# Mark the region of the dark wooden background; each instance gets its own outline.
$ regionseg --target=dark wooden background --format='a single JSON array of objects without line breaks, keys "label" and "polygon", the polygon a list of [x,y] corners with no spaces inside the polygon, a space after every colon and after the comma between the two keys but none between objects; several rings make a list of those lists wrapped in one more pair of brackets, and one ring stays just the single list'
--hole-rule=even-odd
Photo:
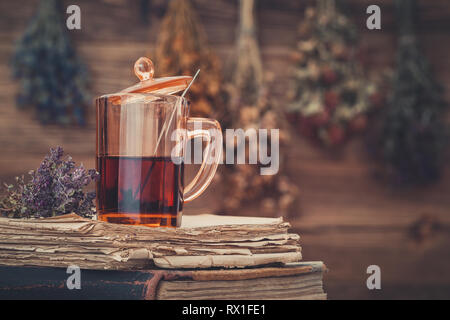
[{"label": "dark wooden background", "polygon": [[[301,189],[301,205],[289,218],[295,228],[301,235],[305,260],[324,260],[330,270],[325,279],[325,286],[330,298],[450,298],[450,172],[447,167],[442,181],[432,186],[400,192],[391,189],[373,179],[371,161],[367,158],[362,140],[355,139],[343,149],[339,156],[325,153],[296,136],[289,153],[282,155],[288,158],[289,170]],[[19,38],[36,7],[37,0],[0,1],[0,180],[11,181],[13,177],[37,166],[49,147],[60,145],[78,162],[82,162],[88,167],[94,167],[95,146],[93,108],[87,128],[63,128],[52,126],[41,126],[29,111],[20,111],[15,106],[14,97],[18,87],[11,79],[10,60],[15,41]],[[165,0],[153,0],[154,8],[149,14],[149,25],[145,25],[139,18],[139,1],[112,0],[94,1],[83,0],[66,3],[80,5],[82,12],[82,30],[72,32],[77,49],[88,65],[93,79],[92,88],[93,96],[116,91],[136,82],[132,69],[134,61],[142,55],[152,56]],[[264,67],[278,79],[272,93],[279,97],[280,111],[285,102],[283,95],[289,69],[289,53],[296,43],[296,29],[308,1],[285,0],[281,1],[259,0],[257,16],[259,25],[259,36]],[[395,60],[395,22],[391,0],[348,0],[348,11],[361,30],[361,45],[367,50],[369,63],[373,70],[392,66]],[[446,100],[450,101],[450,3],[446,0],[420,0],[421,19],[418,30],[422,45],[436,72],[436,77],[445,88]],[[201,20],[205,26],[211,46],[225,63],[233,52],[238,17],[236,0],[194,0]],[[215,209],[215,199],[220,196],[221,185],[214,183],[201,198],[186,206],[185,213],[209,212]],[[377,3],[382,9],[382,31],[365,30],[366,6]],[[371,264],[380,265],[382,273],[382,290],[376,292],[366,289],[366,268]],[[236,214],[259,214],[250,210]]]}]

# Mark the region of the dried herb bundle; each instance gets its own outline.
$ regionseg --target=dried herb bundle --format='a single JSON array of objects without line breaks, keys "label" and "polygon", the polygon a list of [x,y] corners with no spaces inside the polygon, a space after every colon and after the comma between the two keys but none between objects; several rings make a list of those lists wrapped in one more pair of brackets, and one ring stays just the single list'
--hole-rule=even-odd
[{"label": "dried herb bundle", "polygon": [[[282,117],[283,112],[274,108],[275,104],[271,101],[268,90],[269,84],[264,80],[264,76],[253,17],[254,0],[241,0],[240,31],[237,43],[236,59],[230,80],[226,85],[228,96],[228,116],[224,122],[224,126],[229,128],[256,129],[282,129],[285,121]],[[258,206],[261,211],[267,214],[285,215],[293,208],[298,194],[298,189],[282,172],[283,163],[280,163],[280,173],[273,175],[260,175],[261,164],[255,165],[230,165],[225,167],[223,173],[225,184],[232,187],[226,189],[221,211],[230,212],[245,205]],[[289,138],[286,130],[280,130],[280,150],[285,145]],[[233,145],[236,150],[237,142],[232,143],[225,141],[228,145]]]},{"label": "dried herb bundle", "polygon": [[223,104],[220,93],[221,89],[221,81],[220,64],[218,59],[207,46],[207,37],[198,17],[189,0],[170,0],[168,9],[161,26],[157,44],[155,61],[157,72],[164,76],[185,75],[194,75],[198,68],[202,70],[201,75],[192,86],[188,94],[190,102],[192,100],[191,114],[195,116],[209,116],[213,114],[217,117],[218,111],[223,110]]},{"label": "dried herb bundle", "polygon": [[384,101],[383,96],[375,84],[367,79],[356,56],[357,34],[356,26],[336,8],[334,0],[317,0],[317,5],[306,9],[305,16],[299,28],[299,39],[296,50],[291,54],[294,65],[292,86],[288,93],[288,97],[291,102],[288,109],[291,121],[301,134],[324,146],[334,146],[342,144],[351,134],[361,131],[367,127],[369,112],[375,108],[382,106]]},{"label": "dried herb bundle", "polygon": [[85,124],[86,107],[90,102],[90,95],[88,91],[88,82],[87,71],[77,56],[68,36],[68,31],[62,16],[61,3],[55,0],[41,0],[37,13],[30,23],[16,48],[12,63],[14,77],[20,80],[21,86],[21,91],[17,98],[18,106],[23,107],[35,106],[37,116],[42,123],[75,124],[81,125]]},{"label": "dried herb bundle", "polygon": [[24,177],[16,177],[17,186],[5,184],[6,190],[6,194],[0,200],[0,214],[11,218],[36,217],[48,217],[66,214],[72,212],[84,217],[91,217],[94,213],[93,209],[94,205],[95,192],[84,193],[83,189],[99,177],[95,169],[86,170],[82,165],[77,167],[70,156],[63,160],[63,149],[59,147],[50,150],[50,154],[46,156],[37,170],[28,172],[31,178],[30,182],[25,182]]},{"label": "dried herb bundle", "polygon": [[440,176],[440,170],[443,163],[444,147],[447,135],[443,117],[446,107],[442,95],[442,90],[432,77],[429,64],[418,48],[417,42],[414,32],[414,16],[418,13],[415,0],[396,0],[399,41],[397,57],[397,67],[395,73],[393,85],[393,93],[389,102],[389,106],[378,133],[377,150],[377,155],[381,161],[384,176],[388,178],[396,185],[419,185],[434,181]]}]

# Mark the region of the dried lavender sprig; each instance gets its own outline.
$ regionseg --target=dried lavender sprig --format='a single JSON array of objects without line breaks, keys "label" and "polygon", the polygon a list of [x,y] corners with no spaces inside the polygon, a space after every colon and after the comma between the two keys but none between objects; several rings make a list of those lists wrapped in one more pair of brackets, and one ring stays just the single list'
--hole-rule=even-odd
[{"label": "dried lavender sprig", "polygon": [[13,218],[32,217],[50,217],[69,213],[73,212],[84,217],[92,217],[95,197],[95,192],[88,192],[86,193],[82,190],[93,181],[97,180],[99,176],[95,169],[86,170],[83,165],[76,167],[74,162],[70,156],[63,158],[64,150],[60,147],[50,149],[50,153],[44,159],[37,170],[28,172],[31,178],[29,182],[25,182],[23,177],[16,179],[16,186],[10,185],[5,185],[6,189],[5,196],[0,198],[0,214]]}]

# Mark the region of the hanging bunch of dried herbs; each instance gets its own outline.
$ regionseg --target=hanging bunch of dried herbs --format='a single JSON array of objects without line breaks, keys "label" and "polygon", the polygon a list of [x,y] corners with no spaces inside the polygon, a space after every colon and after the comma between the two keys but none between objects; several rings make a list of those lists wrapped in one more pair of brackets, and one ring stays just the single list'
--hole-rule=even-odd
[{"label": "hanging bunch of dried herbs", "polygon": [[223,106],[220,92],[221,88],[221,82],[220,63],[217,57],[209,48],[207,42],[207,37],[198,17],[189,0],[171,0],[166,14],[162,22],[158,38],[155,63],[156,63],[158,72],[163,76],[184,75],[194,75],[197,70],[201,69],[201,75],[191,88],[188,95],[189,99],[192,103],[191,111],[191,115],[196,116],[212,116],[219,117]]},{"label": "hanging bunch of dried herbs", "polygon": [[[237,49],[234,66],[229,70],[233,70],[226,85],[227,91],[227,104],[229,112],[221,121],[224,128],[241,128],[245,131],[249,130],[267,129],[270,135],[271,129],[279,129],[279,136],[280,154],[285,147],[289,137],[284,127],[285,123],[282,110],[277,110],[268,92],[269,84],[264,75],[256,33],[253,14],[254,0],[240,0],[240,30],[237,42]],[[283,163],[280,163],[280,171],[272,175],[261,175],[261,168],[265,167],[259,160],[258,164],[241,164],[227,165],[222,171],[225,185],[231,186],[224,191],[222,207],[222,212],[232,213],[236,209],[247,206],[258,207],[259,211],[267,215],[285,215],[292,210],[298,197],[298,189],[289,179],[283,170]],[[227,150],[225,154],[236,154],[238,149],[238,141],[233,136],[233,141],[228,141],[225,136],[226,147],[234,150]],[[247,137],[244,142],[248,143],[246,154],[260,152],[256,143],[252,143]],[[270,136],[268,150],[272,149],[270,143],[279,143],[272,140],[278,137]],[[276,155],[272,154],[272,161]]]},{"label": "hanging bunch of dried herbs", "polygon": [[26,182],[23,176],[16,178],[16,185],[5,184],[6,192],[0,199],[0,215],[12,218],[49,217],[71,213],[75,213],[84,217],[92,217],[94,213],[93,209],[94,205],[95,192],[89,192],[85,193],[83,189],[99,177],[95,169],[86,170],[82,165],[77,167],[70,156],[63,158],[64,153],[62,147],[58,147],[50,150],[50,154],[46,156],[37,170],[29,172],[30,177],[30,181]]},{"label": "hanging bunch of dried herbs", "polygon": [[357,58],[357,27],[336,6],[335,0],[316,0],[316,6],[307,8],[299,28],[299,40],[296,48],[292,54],[292,59],[294,64],[292,85],[288,92],[288,97],[290,101],[288,108],[289,118],[299,133],[322,146],[333,147],[343,144],[350,136],[362,131],[367,127],[369,114],[375,109],[384,105],[384,95],[375,82],[369,80],[365,73],[362,65]]},{"label": "hanging bunch of dried herbs", "polygon": [[90,95],[88,89],[88,78],[86,69],[78,57],[70,41],[67,28],[62,18],[63,13],[60,2],[56,0],[41,0],[36,14],[33,18],[17,45],[13,58],[12,64],[14,77],[20,81],[21,87],[17,100],[19,107],[35,107],[36,115],[42,123],[74,124],[81,125],[85,124],[86,108],[90,101]]},{"label": "hanging bunch of dried herbs", "polygon": [[444,144],[448,135],[444,124],[444,114],[446,107],[442,97],[441,88],[433,79],[429,64],[418,48],[417,41],[414,32],[414,16],[418,13],[415,0],[396,0],[399,41],[397,57],[397,65],[394,78],[392,96],[378,132],[375,151],[381,162],[383,176],[388,178],[396,185],[421,185],[436,180],[440,175],[443,158]]}]

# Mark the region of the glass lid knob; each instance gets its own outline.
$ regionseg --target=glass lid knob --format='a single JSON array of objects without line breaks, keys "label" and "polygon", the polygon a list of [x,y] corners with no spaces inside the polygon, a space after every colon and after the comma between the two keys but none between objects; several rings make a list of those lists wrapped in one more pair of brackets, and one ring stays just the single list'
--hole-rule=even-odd
[{"label": "glass lid knob", "polygon": [[149,58],[145,57],[141,57],[135,62],[134,69],[135,75],[142,81],[153,79],[154,73],[154,67],[153,63]]}]

